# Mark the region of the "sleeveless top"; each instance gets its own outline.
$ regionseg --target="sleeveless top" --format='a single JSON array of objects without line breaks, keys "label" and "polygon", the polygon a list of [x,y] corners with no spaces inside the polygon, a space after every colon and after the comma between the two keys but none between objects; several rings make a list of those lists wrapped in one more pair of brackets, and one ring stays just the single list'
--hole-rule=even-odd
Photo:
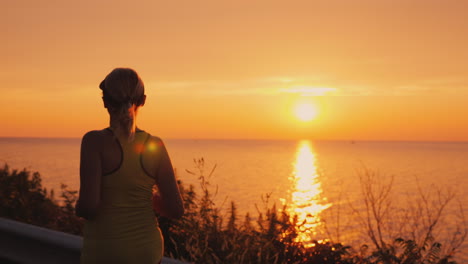
[{"label": "sleeveless top", "polygon": [[81,263],[159,263],[162,258],[163,250],[163,239],[155,216],[152,207],[152,190],[156,180],[145,172],[142,163],[142,154],[151,136],[143,131],[136,131],[134,142],[119,142],[122,155],[120,167],[114,171],[102,176],[101,183],[101,202],[98,214],[95,219],[85,222]]}]

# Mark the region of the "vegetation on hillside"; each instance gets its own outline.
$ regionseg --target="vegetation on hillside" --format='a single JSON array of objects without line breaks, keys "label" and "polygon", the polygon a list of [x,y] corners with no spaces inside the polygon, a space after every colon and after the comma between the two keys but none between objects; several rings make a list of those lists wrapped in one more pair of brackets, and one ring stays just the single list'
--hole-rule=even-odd
[{"label": "vegetation on hillside", "polygon": [[[200,192],[193,186],[180,185],[186,211],[185,215],[179,221],[158,217],[160,226],[165,238],[165,255],[174,258],[197,263],[300,263],[407,264],[443,264],[454,263],[453,258],[467,235],[466,222],[462,215],[453,230],[452,239],[444,245],[438,240],[439,233],[434,231],[442,224],[441,220],[446,213],[447,204],[453,202],[455,195],[451,193],[445,194],[439,191],[435,197],[431,197],[426,193],[421,191],[421,198],[413,202],[413,216],[406,219],[406,225],[391,237],[387,231],[390,223],[395,216],[392,210],[390,195],[391,183],[377,183],[371,171],[364,172],[361,181],[364,210],[355,210],[371,243],[356,248],[334,241],[313,241],[314,246],[308,247],[297,241],[298,226],[305,225],[297,217],[289,214],[287,208],[278,208],[265,202],[264,207],[258,210],[255,218],[248,214],[244,217],[239,217],[235,202],[231,202],[229,208],[224,211],[213,202],[217,189],[209,184],[209,176],[213,173],[214,167],[206,176],[204,159],[195,160],[196,171],[187,171],[200,179]],[[53,191],[48,191],[42,186],[40,174],[35,172],[12,170],[6,165],[0,172],[0,216],[44,227],[74,234],[81,234],[83,221],[75,216],[74,209],[77,193],[63,186],[60,198],[56,199]]]},{"label": "vegetation on hillside", "polygon": [[54,190],[49,191],[42,186],[42,182],[39,172],[32,173],[24,169],[20,171],[16,170],[11,170],[6,164],[0,171],[0,217],[8,218],[26,223],[73,234],[81,235],[83,223],[83,220],[75,216],[74,206],[77,199],[77,191],[71,191],[67,189],[67,186],[62,184],[61,193],[59,200],[55,197]]}]

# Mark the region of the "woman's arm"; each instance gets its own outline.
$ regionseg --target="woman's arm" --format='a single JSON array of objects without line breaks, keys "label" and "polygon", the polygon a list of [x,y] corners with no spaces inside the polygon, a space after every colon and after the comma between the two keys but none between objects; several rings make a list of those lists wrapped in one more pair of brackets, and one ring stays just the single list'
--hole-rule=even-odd
[{"label": "woman's arm", "polygon": [[176,219],[182,217],[184,211],[183,202],[174,173],[174,170],[170,159],[166,149],[163,143],[161,142],[160,154],[160,158],[159,165],[157,169],[156,180],[156,184],[158,188],[159,192],[159,198],[157,195],[153,199],[154,206],[162,216]]},{"label": "woman's arm", "polygon": [[76,207],[76,215],[84,218],[88,220],[92,219],[96,216],[100,202],[101,174],[101,161],[99,151],[99,147],[102,141],[98,131],[91,131],[84,135],[81,145],[80,164],[80,187],[79,198]]}]

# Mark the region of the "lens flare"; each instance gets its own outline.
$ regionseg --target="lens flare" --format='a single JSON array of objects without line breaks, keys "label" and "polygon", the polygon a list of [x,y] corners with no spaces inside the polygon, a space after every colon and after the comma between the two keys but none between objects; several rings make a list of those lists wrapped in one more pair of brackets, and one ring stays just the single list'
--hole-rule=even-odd
[{"label": "lens flare", "polygon": [[148,143],[147,146],[147,150],[151,152],[157,151],[156,150],[158,146],[159,145],[155,142],[152,141]]}]

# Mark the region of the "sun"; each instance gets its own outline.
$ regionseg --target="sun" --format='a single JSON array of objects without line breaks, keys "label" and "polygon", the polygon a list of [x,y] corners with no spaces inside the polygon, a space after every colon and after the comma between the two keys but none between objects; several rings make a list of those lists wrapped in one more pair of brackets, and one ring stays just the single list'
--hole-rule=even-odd
[{"label": "sun", "polygon": [[309,103],[299,103],[301,104],[297,104],[295,108],[295,114],[297,118],[301,121],[306,122],[310,121],[316,118],[318,114],[318,110],[317,109],[313,104]]}]

